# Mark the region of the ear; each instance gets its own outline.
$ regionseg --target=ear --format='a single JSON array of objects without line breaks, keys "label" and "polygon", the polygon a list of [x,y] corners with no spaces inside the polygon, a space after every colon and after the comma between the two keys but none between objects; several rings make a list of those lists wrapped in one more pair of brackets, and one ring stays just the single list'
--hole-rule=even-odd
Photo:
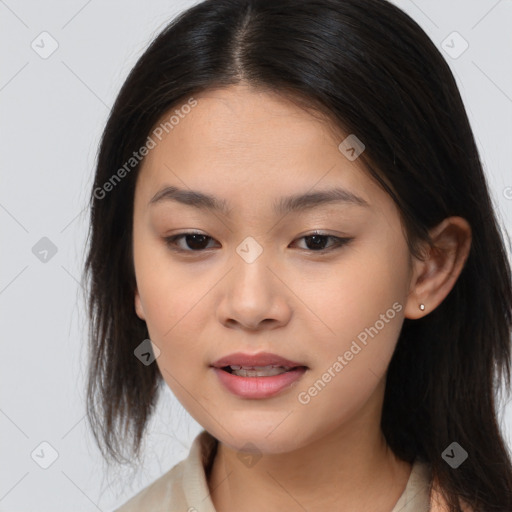
[{"label": "ear", "polygon": [[137,289],[135,292],[135,310],[138,317],[143,320],[146,320],[145,317],[143,308],[139,293]]},{"label": "ear", "polygon": [[[427,246],[424,251],[425,256],[424,261],[413,257],[413,270],[404,314],[406,318],[415,319],[423,317],[432,311],[442,302],[452,289],[463,268],[469,254],[472,239],[471,228],[468,222],[463,217],[448,217],[429,231],[434,243],[434,247]],[[420,304],[424,304],[425,308],[422,312],[419,307]]]}]

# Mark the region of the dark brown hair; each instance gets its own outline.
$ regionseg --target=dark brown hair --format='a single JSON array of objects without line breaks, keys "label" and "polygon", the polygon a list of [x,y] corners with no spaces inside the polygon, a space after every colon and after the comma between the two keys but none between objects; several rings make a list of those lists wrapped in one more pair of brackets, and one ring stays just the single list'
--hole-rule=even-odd
[{"label": "dark brown hair", "polygon": [[[398,206],[413,255],[419,241],[429,241],[428,230],[450,216],[463,216],[472,227],[472,246],[464,268],[451,292],[435,310],[418,320],[405,319],[388,371],[381,426],[388,443],[397,456],[411,463],[416,457],[429,463],[452,512],[460,510],[460,497],[476,511],[512,512],[512,462],[497,421],[496,400],[500,382],[510,391],[512,290],[510,266],[469,121],[453,75],[439,51],[418,24],[398,8],[383,0],[215,0],[199,3],[178,16],[156,38],[134,66],[116,99],[102,137],[90,203],[90,241],[85,268],[90,326],[90,354],[87,399],[88,420],[104,456],[118,462],[138,455],[145,428],[155,408],[163,380],[156,364],[144,366],[133,351],[148,336],[146,324],[136,316],[134,308],[135,281],[132,254],[132,214],[138,163],[105,194],[105,185],[145,142],[156,122],[172,108],[204,90],[243,82],[299,100],[329,117],[344,133],[353,133],[367,145],[361,158],[369,174],[389,193]],[[442,459],[443,451],[456,440],[470,455],[456,470]],[[124,445],[131,451],[128,458],[121,455]]]}]

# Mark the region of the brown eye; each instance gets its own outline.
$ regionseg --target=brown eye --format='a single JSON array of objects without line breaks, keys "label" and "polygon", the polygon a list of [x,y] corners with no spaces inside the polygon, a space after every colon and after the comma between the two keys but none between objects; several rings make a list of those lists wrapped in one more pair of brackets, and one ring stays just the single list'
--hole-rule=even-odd
[{"label": "brown eye", "polygon": [[[192,233],[184,233],[165,238],[166,244],[174,250],[185,252],[200,252],[207,248],[207,242],[214,239],[204,234],[196,233],[190,232]],[[182,240],[183,238],[186,249],[182,246],[177,246],[177,242]]]},{"label": "brown eye", "polygon": [[[208,247],[208,242],[215,239],[201,233],[187,232],[164,238],[167,246],[174,251],[184,253],[196,253],[203,252],[212,247]],[[353,238],[343,238],[316,232],[302,237],[296,240],[304,240],[306,244],[305,250],[309,252],[326,253],[341,247],[350,242]],[[329,240],[333,241],[330,245],[326,247]]]},{"label": "brown eye", "polygon": [[[312,233],[314,234],[307,235],[300,238],[298,240],[305,240],[306,249],[304,250],[309,250],[311,252],[327,252],[333,250],[349,243],[353,238],[343,238],[331,235],[324,234],[318,233]],[[330,240],[334,241],[329,247],[325,247],[329,239]]]}]

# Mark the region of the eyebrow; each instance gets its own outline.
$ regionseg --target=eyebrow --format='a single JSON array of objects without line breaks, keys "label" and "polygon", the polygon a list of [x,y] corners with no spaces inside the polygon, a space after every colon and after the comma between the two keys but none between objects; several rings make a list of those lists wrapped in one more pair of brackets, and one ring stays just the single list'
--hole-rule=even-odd
[{"label": "eyebrow", "polygon": [[[283,215],[292,212],[304,211],[321,206],[334,203],[342,203],[355,205],[366,207],[370,206],[367,201],[353,193],[345,189],[339,187],[330,189],[288,196],[283,197],[273,203],[273,210],[276,215]],[[182,189],[174,186],[167,186],[155,194],[149,202],[150,206],[168,201],[172,201],[196,208],[219,212],[229,217],[231,210],[226,200],[198,191]]]}]

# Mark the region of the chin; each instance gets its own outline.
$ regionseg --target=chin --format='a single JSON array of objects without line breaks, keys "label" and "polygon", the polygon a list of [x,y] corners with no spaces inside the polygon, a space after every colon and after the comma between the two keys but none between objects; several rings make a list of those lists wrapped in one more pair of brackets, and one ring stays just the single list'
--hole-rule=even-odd
[{"label": "chin", "polygon": [[[283,425],[278,425],[282,419],[270,425],[266,428],[261,425],[255,424],[251,425],[251,421],[245,417],[243,422],[223,423],[225,430],[217,426],[213,429],[208,431],[221,442],[232,450],[258,454],[277,454],[290,452],[300,447],[300,441],[295,432],[292,432]],[[231,436],[226,432],[233,433]]]}]

